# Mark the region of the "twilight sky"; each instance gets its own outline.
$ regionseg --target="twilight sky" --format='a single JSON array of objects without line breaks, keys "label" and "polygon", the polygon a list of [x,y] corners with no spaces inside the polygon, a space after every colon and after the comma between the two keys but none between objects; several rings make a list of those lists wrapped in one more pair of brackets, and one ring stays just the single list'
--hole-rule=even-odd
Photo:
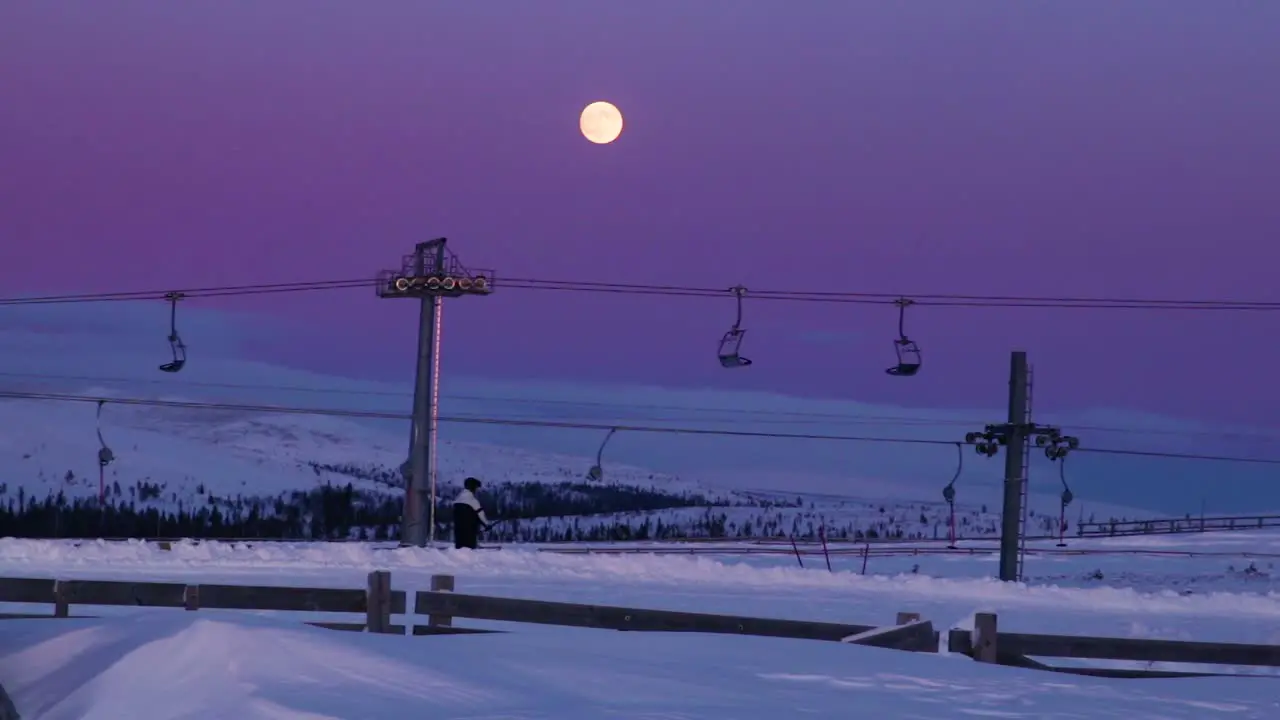
[{"label": "twilight sky", "polygon": [[[416,241],[445,234],[465,261],[513,277],[844,291],[1279,300],[1275,279],[1280,262],[1280,3],[1179,0],[1015,2],[502,1],[266,0],[0,2],[0,296],[362,277],[395,265]],[[1010,349],[1027,349],[1037,370],[1036,405],[1047,410],[1107,406],[1274,425],[1280,345],[1274,313],[1203,314],[1073,310],[916,309],[908,327],[926,351],[926,368],[912,381],[886,377],[896,322],[892,308],[759,302],[746,307],[751,370],[726,374],[713,361],[714,343],[732,320],[732,300],[587,295],[513,289],[449,304],[445,319],[447,370],[472,375],[612,380],[764,390],[917,406],[1001,406]],[[412,363],[415,307],[356,290],[205,302],[212,306],[262,313],[297,329],[260,351],[311,368],[367,376],[404,375]],[[617,144],[594,146],[578,135],[577,112],[597,98],[619,104],[628,124]],[[1242,359],[1261,369],[1253,378],[1236,363]]]}]

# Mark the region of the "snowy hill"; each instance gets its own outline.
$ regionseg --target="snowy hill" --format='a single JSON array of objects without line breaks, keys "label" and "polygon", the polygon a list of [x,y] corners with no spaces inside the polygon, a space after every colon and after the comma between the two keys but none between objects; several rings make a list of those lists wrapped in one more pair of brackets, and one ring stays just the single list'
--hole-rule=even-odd
[{"label": "snowy hill", "polygon": [[[0,424],[10,429],[0,436],[0,503],[29,504],[62,495],[68,503],[95,499],[98,492],[98,429],[117,459],[103,473],[108,503],[141,512],[153,509],[164,513],[208,507],[219,508],[219,525],[231,525],[257,508],[259,515],[282,515],[284,507],[292,508],[297,522],[306,526],[326,502],[314,494],[351,487],[354,500],[378,517],[322,522],[330,538],[338,525],[348,532],[392,531],[398,517],[404,440],[381,422],[316,416],[144,407],[106,403],[99,421],[94,403],[60,403],[26,400],[0,400]],[[641,539],[698,536],[814,536],[823,531],[831,540],[894,537],[945,540],[949,515],[944,503],[719,488],[700,480],[610,462],[602,482],[586,482],[583,472],[595,459],[488,444],[445,440],[439,446],[440,497],[444,502],[467,474],[482,477],[495,515],[514,521],[498,528],[494,539],[531,541]],[[996,534],[998,515],[984,506],[961,504],[956,515],[959,536],[990,536]],[[1033,523],[1036,533],[1052,533],[1058,517],[1040,508]],[[109,392],[96,388],[90,393],[109,397]],[[134,534],[125,525],[117,534]]]},{"label": "snowy hill", "polygon": [[[96,422],[95,405],[0,399],[0,423],[7,429],[0,436],[0,470],[15,484],[36,493],[64,491],[71,496],[97,494],[98,429],[117,459],[106,470],[106,481],[127,484],[144,481],[165,487],[167,501],[191,501],[199,494],[258,496],[352,481],[361,490],[397,490],[403,486],[397,469],[405,459],[405,440],[400,436],[361,421],[330,417],[105,405],[101,423]],[[438,470],[442,483],[458,482],[467,474],[482,477],[491,483],[574,482],[581,480],[594,459],[485,444],[444,440],[439,447]],[[638,487],[672,493],[697,493],[729,501],[736,493],[714,491],[686,479],[619,464],[610,464],[603,483]]]}]

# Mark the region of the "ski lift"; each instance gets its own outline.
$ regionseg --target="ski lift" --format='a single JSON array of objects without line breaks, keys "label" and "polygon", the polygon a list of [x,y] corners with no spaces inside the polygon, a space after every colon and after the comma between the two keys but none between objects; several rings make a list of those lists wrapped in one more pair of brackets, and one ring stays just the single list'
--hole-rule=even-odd
[{"label": "ski lift", "polygon": [[1004,436],[998,436],[990,431],[985,432],[971,432],[966,434],[965,439],[965,443],[974,446],[977,454],[987,457],[994,457],[999,451],[999,446],[1005,442]]},{"label": "ski lift", "polygon": [[958,466],[954,475],[950,482],[944,487],[942,495],[949,507],[949,540],[948,549],[956,549],[956,528],[955,505],[955,492],[954,485],[961,475],[963,468],[963,443],[955,443],[958,453]]},{"label": "ski lift", "polygon": [[98,460],[101,467],[109,465],[115,458],[113,452],[106,444],[102,433],[101,421],[103,408],[106,402],[105,400],[99,400],[97,404],[96,423],[96,431],[100,446],[98,453]]},{"label": "ski lift", "polygon": [[170,292],[165,295],[165,299],[171,304],[171,326],[168,338],[172,354],[172,361],[158,366],[161,371],[169,373],[177,373],[184,368],[186,360],[186,347],[179,335],[176,326],[176,307],[179,300],[183,299],[184,295],[178,292]]},{"label": "ski lift", "polygon": [[1066,547],[1065,538],[1066,525],[1065,514],[1067,507],[1073,502],[1074,497],[1065,479],[1065,462],[1067,455],[1065,448],[1059,448],[1051,454],[1046,450],[1050,460],[1058,463],[1060,481],[1063,488],[1060,498],[1059,540],[1057,547]]},{"label": "ski lift", "polygon": [[96,421],[96,431],[100,446],[98,453],[99,474],[100,476],[99,501],[100,507],[105,501],[105,468],[114,461],[115,457],[113,452],[107,445],[103,437],[101,423],[103,409],[106,401],[100,399],[97,404]]},{"label": "ski lift", "polygon": [[742,300],[747,288],[740,285],[730,289],[736,298],[737,306],[736,320],[730,330],[725,333],[720,342],[718,353],[719,362],[723,368],[729,369],[748,366],[752,364],[751,360],[740,354],[741,345],[746,331],[741,329],[742,317]]},{"label": "ski lift", "polygon": [[598,448],[596,462],[589,470],[586,476],[588,480],[597,482],[603,480],[602,458],[603,450],[613,435],[617,432],[617,428],[611,428]]},{"label": "ski lift", "polygon": [[914,301],[906,298],[900,298],[893,303],[899,308],[899,337],[894,341],[897,360],[897,364],[893,367],[887,369],[886,373],[893,376],[910,377],[917,374],[922,364],[920,348],[916,343],[908,338],[904,331],[905,311],[907,306],[914,304]]}]

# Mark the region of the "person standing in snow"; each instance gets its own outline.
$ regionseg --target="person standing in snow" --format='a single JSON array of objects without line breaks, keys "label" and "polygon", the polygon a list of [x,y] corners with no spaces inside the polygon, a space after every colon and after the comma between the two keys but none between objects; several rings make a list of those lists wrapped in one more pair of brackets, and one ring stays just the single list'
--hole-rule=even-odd
[{"label": "person standing in snow", "polygon": [[456,549],[466,548],[477,549],[480,528],[488,529],[490,525],[484,510],[475,494],[482,484],[477,478],[469,477],[465,479],[463,489],[456,498],[453,505],[453,514],[455,545]]}]

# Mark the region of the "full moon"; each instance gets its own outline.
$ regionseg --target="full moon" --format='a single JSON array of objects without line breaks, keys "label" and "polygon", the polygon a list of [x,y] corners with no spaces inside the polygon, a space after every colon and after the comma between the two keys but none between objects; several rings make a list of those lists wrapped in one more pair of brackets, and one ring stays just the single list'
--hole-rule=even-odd
[{"label": "full moon", "polygon": [[609,144],[618,138],[623,128],[623,120],[622,115],[618,108],[609,102],[599,101],[589,104],[582,112],[580,118],[580,128],[584,137],[594,144]]}]

